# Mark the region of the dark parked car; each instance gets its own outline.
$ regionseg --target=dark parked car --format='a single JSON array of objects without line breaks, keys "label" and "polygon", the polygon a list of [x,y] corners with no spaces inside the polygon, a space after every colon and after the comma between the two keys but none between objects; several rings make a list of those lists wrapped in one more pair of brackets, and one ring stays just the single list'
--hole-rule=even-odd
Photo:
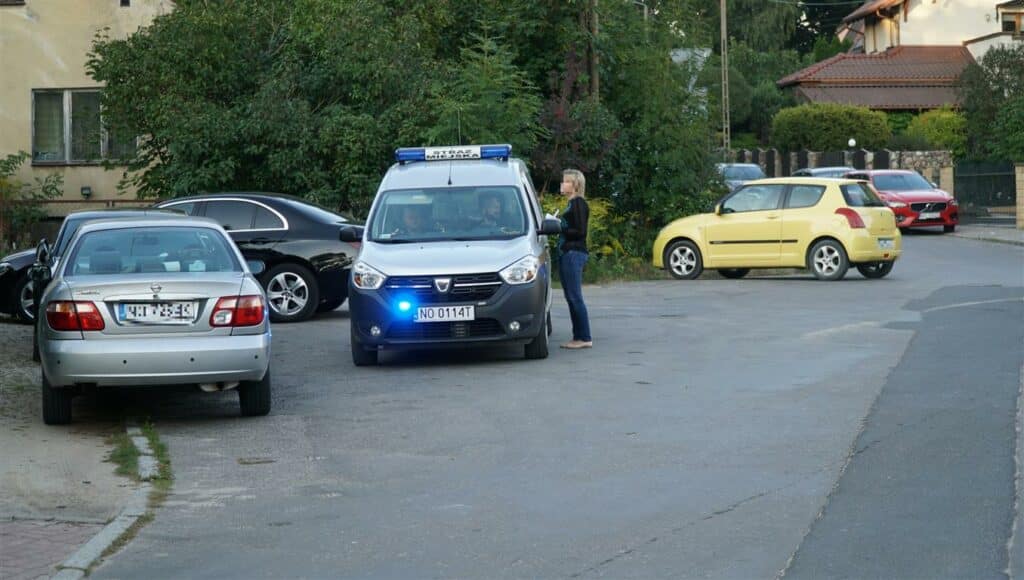
[{"label": "dark parked car", "polygon": [[194,216],[202,216],[214,219],[226,229],[246,259],[262,261],[267,268],[258,278],[266,290],[272,321],[289,322],[306,320],[316,313],[336,309],[347,299],[349,271],[358,251],[357,245],[340,241],[340,231],[343,226],[363,227],[348,217],[294,197],[279,194],[259,193],[220,193],[179,198],[159,203],[156,207],[177,209]]},{"label": "dark parked car", "polygon": [[[29,275],[31,266],[36,262],[36,248],[7,255],[0,262],[0,312],[13,315],[26,324],[35,320],[35,312],[33,300],[33,283]],[[49,251],[51,266],[59,259],[70,240],[84,221],[100,219],[138,219],[172,212],[149,209],[126,208],[75,212],[66,217]]]}]

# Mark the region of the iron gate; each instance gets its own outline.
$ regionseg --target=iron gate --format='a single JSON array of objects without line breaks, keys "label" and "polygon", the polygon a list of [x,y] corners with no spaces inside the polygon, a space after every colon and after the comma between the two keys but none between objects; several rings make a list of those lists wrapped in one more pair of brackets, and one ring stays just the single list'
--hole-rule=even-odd
[{"label": "iron gate", "polygon": [[1014,164],[1010,162],[985,162],[962,162],[955,165],[954,170],[954,186],[955,194],[961,206],[974,207],[990,207],[1015,206],[1015,179]]}]

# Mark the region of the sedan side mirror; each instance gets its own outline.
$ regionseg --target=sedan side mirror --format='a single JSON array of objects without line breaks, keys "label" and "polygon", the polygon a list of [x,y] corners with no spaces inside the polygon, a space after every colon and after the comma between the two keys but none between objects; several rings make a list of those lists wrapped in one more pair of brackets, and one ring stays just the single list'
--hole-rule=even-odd
[{"label": "sedan side mirror", "polygon": [[266,264],[261,260],[247,260],[247,265],[249,269],[252,274],[257,276],[263,273],[266,269]]},{"label": "sedan side mirror", "polygon": [[934,182],[930,182],[930,183],[933,188],[938,189],[939,187],[939,185],[938,184]]},{"label": "sedan side mirror", "polygon": [[546,236],[559,235],[561,232],[561,224],[560,220],[552,218],[548,218],[543,220],[538,234]]},{"label": "sedan side mirror", "polygon": [[347,243],[357,243],[362,241],[362,236],[363,232],[361,229],[350,226],[345,226],[340,229],[339,237],[340,241]]},{"label": "sedan side mirror", "polygon": [[722,204],[716,204],[714,210],[715,215],[722,215]]}]

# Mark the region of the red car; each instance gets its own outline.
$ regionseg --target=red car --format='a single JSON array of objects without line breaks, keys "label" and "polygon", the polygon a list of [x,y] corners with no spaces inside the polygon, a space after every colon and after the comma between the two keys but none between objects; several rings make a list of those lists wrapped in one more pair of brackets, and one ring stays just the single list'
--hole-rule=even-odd
[{"label": "red car", "polygon": [[951,196],[923,178],[918,172],[907,170],[858,170],[846,174],[847,178],[869,181],[896,215],[897,226],[901,228],[942,226],[945,233],[954,232],[959,220],[958,209],[958,202]]}]

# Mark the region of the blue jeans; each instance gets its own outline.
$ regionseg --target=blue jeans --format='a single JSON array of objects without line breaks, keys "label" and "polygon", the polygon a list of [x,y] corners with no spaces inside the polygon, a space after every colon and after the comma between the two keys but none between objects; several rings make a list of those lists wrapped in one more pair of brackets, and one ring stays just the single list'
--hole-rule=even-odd
[{"label": "blue jeans", "polygon": [[587,309],[582,296],[582,279],[584,267],[589,257],[587,253],[578,251],[568,251],[561,255],[559,266],[560,278],[563,290],[569,309],[572,322],[574,340],[589,342],[592,340]]}]

